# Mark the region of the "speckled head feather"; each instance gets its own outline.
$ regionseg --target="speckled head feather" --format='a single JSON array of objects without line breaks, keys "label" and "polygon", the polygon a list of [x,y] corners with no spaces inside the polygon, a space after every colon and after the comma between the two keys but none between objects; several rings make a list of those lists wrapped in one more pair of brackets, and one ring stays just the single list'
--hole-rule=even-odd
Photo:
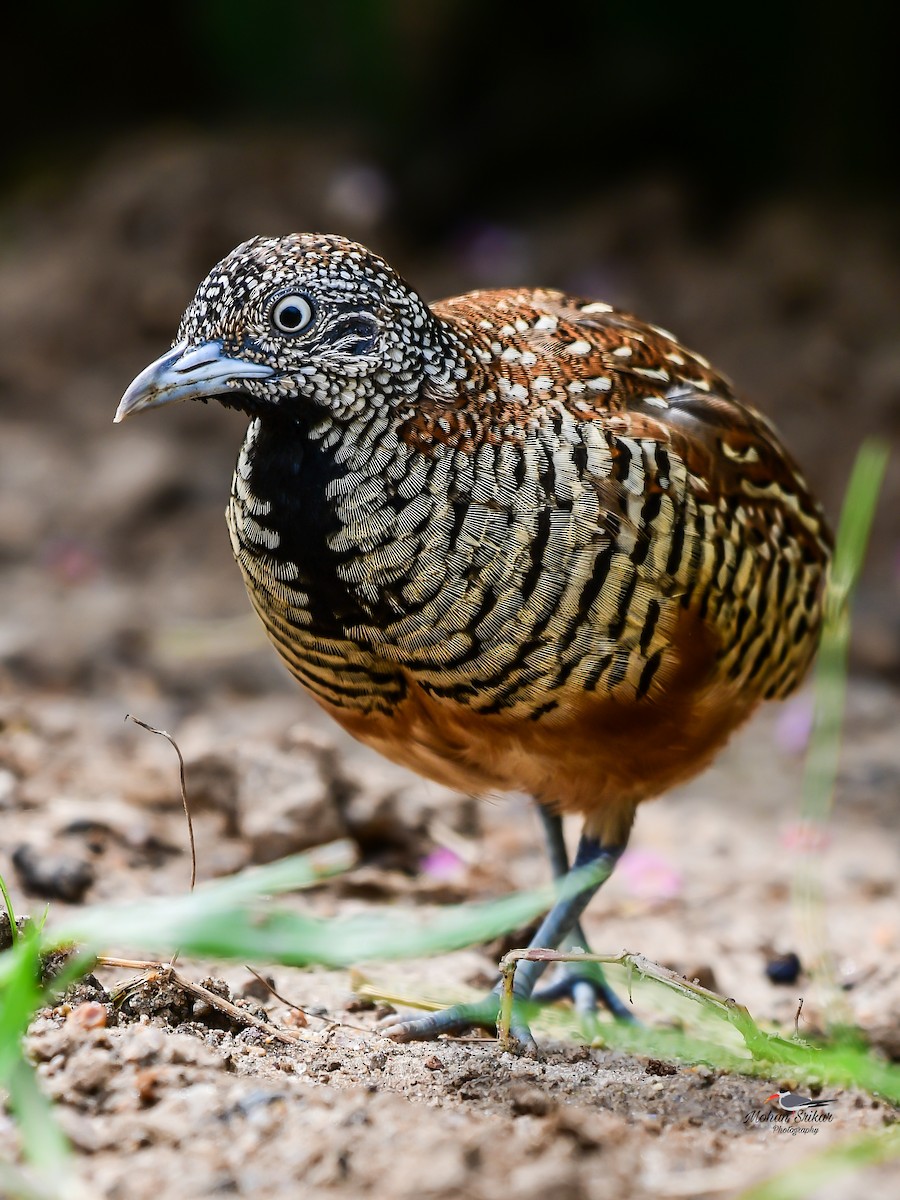
[{"label": "speckled head feather", "polygon": [[[406,403],[428,383],[434,392],[447,382],[459,362],[459,348],[446,338],[425,303],[379,255],[338,235],[296,234],[282,237],[255,237],[241,244],[211,270],[183,316],[175,342],[189,347],[219,340],[227,354],[275,368],[271,378],[248,380],[239,392],[223,393],[224,402],[253,412],[275,405],[294,406],[302,399],[329,410],[334,418],[351,416],[363,408]],[[295,321],[295,329],[279,322],[285,312]]]}]

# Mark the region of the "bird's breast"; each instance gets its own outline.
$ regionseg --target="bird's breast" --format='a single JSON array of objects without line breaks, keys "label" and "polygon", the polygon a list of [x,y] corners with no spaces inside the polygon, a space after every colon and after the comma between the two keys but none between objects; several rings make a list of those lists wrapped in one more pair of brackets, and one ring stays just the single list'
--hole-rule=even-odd
[{"label": "bird's breast", "polygon": [[627,438],[612,449],[600,427],[588,428],[577,445],[551,426],[518,443],[421,452],[404,444],[390,424],[355,436],[356,451],[300,428],[252,424],[237,464],[228,516],[234,549],[255,605],[283,658],[301,681],[328,704],[388,711],[411,679],[436,702],[482,714],[562,718],[581,692],[635,699],[659,690],[675,664],[665,658],[680,605],[700,556],[699,534],[682,464]]},{"label": "bird's breast", "polygon": [[237,465],[229,514],[233,545],[252,598],[277,648],[294,674],[323,704],[362,713],[394,713],[414,682],[433,712],[459,710],[476,718],[500,715],[561,728],[587,703],[632,706],[642,722],[653,705],[667,704],[687,644],[676,635],[682,612],[694,613],[711,646],[705,683],[743,694],[747,704],[791,690],[813,650],[820,615],[822,560],[801,554],[790,526],[793,509],[738,488],[713,491],[670,440],[602,427],[601,422],[565,423],[549,418],[523,438],[464,446],[411,447],[386,416],[350,429],[252,423]]}]

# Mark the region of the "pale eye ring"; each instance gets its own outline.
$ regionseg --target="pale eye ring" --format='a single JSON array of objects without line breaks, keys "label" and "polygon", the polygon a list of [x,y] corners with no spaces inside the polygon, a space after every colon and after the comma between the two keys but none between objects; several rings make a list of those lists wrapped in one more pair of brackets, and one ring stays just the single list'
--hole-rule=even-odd
[{"label": "pale eye ring", "polygon": [[272,307],[270,318],[273,327],[280,333],[291,335],[299,333],[306,329],[313,320],[314,312],[311,302],[305,295],[292,293],[280,297]]}]

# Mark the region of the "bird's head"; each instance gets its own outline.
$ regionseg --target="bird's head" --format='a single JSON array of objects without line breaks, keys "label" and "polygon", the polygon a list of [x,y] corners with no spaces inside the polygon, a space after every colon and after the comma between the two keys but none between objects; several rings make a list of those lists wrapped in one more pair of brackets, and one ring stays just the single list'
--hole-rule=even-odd
[{"label": "bird's head", "polygon": [[294,417],[326,410],[337,420],[366,410],[405,405],[426,386],[437,392],[461,371],[450,331],[444,330],[423,301],[382,258],[358,244],[333,235],[296,234],[278,238],[256,237],[240,245],[211,270],[184,313],[172,348],[138,375],[125,393],[115,416],[117,422],[137,411],[178,400],[214,399],[257,415],[278,411]]}]

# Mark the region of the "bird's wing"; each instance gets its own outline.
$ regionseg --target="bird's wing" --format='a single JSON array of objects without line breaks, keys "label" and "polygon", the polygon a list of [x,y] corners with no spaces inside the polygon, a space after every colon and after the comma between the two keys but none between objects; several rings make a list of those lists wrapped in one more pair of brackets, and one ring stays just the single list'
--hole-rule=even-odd
[{"label": "bird's wing", "polygon": [[[765,418],[738,400],[728,380],[667,332],[602,303],[539,290],[471,293],[433,306],[435,314],[457,333],[471,367],[464,377],[422,395],[398,433],[409,445],[430,455],[442,446],[492,470],[489,486],[521,508],[529,492],[512,477],[530,461],[532,502],[551,533],[554,518],[586,552],[591,575],[580,582],[577,608],[597,614],[590,627],[624,653],[628,637],[637,649],[632,666],[643,695],[648,658],[674,671],[679,656],[665,652],[680,608],[690,608],[713,635],[723,679],[765,696],[787,695],[805,671],[815,645],[830,538],[822,512]],[[593,509],[582,499],[588,491],[597,494]]]},{"label": "bird's wing", "polygon": [[[554,333],[534,330],[525,338],[540,346],[544,360],[563,385],[570,411],[581,420],[600,420],[618,437],[650,438],[670,447],[685,463],[699,498],[739,500],[764,523],[774,503],[785,507],[792,531],[813,559],[820,560],[831,544],[822,514],[792,458],[781,445],[768,419],[736,397],[731,381],[713,369],[705,358],[681,345],[668,331],[605,305],[551,293],[535,293],[549,298],[542,305],[557,321]],[[609,389],[591,385],[609,379]]]},{"label": "bird's wing", "polygon": [[[606,304],[548,289],[475,292],[435,304],[434,313],[461,331],[476,357],[474,370],[455,394],[424,398],[412,424],[429,442],[504,438],[506,429],[514,436],[545,421],[573,420],[585,442],[599,426],[622,472],[633,443],[653,444],[678,457],[689,473],[692,492],[702,503],[740,505],[750,526],[749,539],[768,533],[772,510],[781,511],[789,534],[810,562],[825,563],[832,543],[820,507],[765,417],[738,399],[730,382],[702,356],[682,345],[670,332]],[[624,488],[647,482],[625,477]]]}]

